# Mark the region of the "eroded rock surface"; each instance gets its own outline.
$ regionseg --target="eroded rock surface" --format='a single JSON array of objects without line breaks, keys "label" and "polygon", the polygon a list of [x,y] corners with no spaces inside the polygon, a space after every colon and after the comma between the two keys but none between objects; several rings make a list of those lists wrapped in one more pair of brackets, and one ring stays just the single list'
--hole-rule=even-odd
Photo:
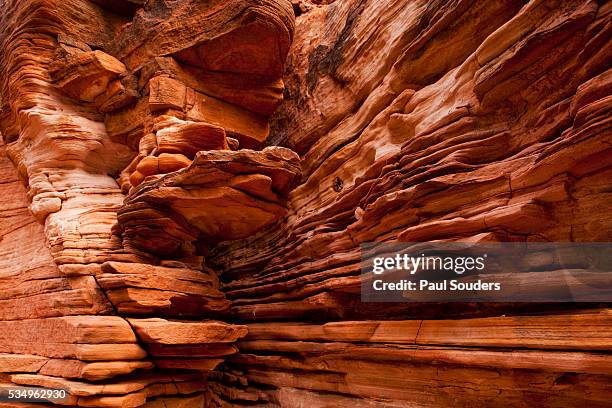
[{"label": "eroded rock surface", "polygon": [[[225,358],[238,352],[234,343],[248,332],[246,326],[222,321],[228,319],[230,303],[220,288],[218,273],[207,265],[206,254],[212,244],[229,239],[244,238],[277,222],[288,213],[286,198],[300,180],[300,157],[283,147],[262,147],[269,134],[268,119],[282,99],[282,71],[293,33],[294,18],[290,3],[283,0],[219,2],[67,1],[3,1],[0,36],[2,85],[0,114],[2,185],[5,198],[2,202],[0,294],[0,383],[64,389],[69,395],[60,405],[96,407],[123,407],[152,406],[199,407],[210,400],[206,378]],[[223,215],[231,202],[234,218]]]},{"label": "eroded rock surface", "polygon": [[[267,231],[245,240],[219,244],[211,255],[222,273],[223,290],[232,302],[233,316],[248,324],[250,333],[213,387],[221,399],[235,404],[268,403],[284,406],[384,407],[415,406],[555,406],[606,405],[611,363],[606,352],[612,344],[608,334],[601,340],[591,337],[610,322],[609,305],[449,304],[430,303],[382,304],[360,302],[360,243],[375,241],[458,241],[481,242],[518,241],[610,241],[610,179],[612,162],[610,108],[610,2],[587,1],[472,2],[386,1],[293,2],[297,11],[296,34],[286,70],[286,98],[272,121],[271,142],[292,148],[302,155],[303,183],[290,194],[290,213],[281,230]],[[572,390],[560,386],[572,371]],[[551,275],[540,275],[538,285],[544,285]],[[591,330],[584,318],[598,321]]]},{"label": "eroded rock surface", "polygon": [[360,243],[400,241],[610,241],[612,156],[610,119],[612,4],[593,0],[540,1],[252,0],[0,0],[0,359],[0,383],[66,388],[66,406],[109,407],[186,407],[267,406],[299,407],[508,406],[608,406],[612,373],[612,317],[608,304],[373,304],[360,302]]},{"label": "eroded rock surface", "polygon": [[[245,238],[274,223],[287,214],[286,201],[288,192],[296,186],[300,176],[299,157],[292,150],[274,146],[258,151],[244,149],[236,151],[227,150],[203,151],[196,153],[193,162],[183,170],[173,172],[151,181],[145,181],[130,193],[118,215],[119,223],[125,241],[130,245],[139,249],[169,256],[189,255],[195,247],[188,240],[195,242],[199,240],[214,243]],[[163,154],[159,158],[160,168]]]}]

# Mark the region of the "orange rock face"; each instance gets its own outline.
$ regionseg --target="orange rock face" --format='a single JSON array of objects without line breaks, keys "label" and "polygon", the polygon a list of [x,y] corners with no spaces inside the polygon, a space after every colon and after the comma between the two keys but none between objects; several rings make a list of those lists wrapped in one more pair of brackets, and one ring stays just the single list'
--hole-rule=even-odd
[{"label": "orange rock face", "polygon": [[218,272],[209,267],[204,255],[217,242],[249,236],[287,216],[287,195],[300,181],[300,159],[294,152],[278,146],[260,150],[269,134],[268,119],[282,99],[282,71],[293,33],[294,16],[290,4],[284,1],[253,2],[249,1],[167,4],[161,1],[146,5],[141,1],[4,1],[0,36],[2,84],[0,115],[3,181],[0,276],[0,383],[65,389],[69,397],[53,403],[70,406],[113,407],[161,406],[194,407],[209,403],[206,377],[228,357],[239,352],[233,344],[247,333],[246,326],[229,322],[230,303],[221,290]]},{"label": "orange rock face", "polygon": [[[48,405],[95,407],[285,407],[608,406],[612,373],[612,315],[608,304],[364,303],[360,297],[360,243],[405,241],[532,242],[612,242],[611,2],[588,0],[543,1],[269,0],[0,0],[0,385],[65,388],[68,398]],[[540,288],[551,275],[538,272]]]}]

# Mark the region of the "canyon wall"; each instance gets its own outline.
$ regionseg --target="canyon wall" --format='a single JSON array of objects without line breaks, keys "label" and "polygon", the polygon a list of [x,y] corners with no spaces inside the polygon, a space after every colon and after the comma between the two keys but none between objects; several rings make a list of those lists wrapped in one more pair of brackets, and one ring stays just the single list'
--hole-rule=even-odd
[{"label": "canyon wall", "polygon": [[[283,406],[288,407],[523,406],[609,406],[612,380],[612,314],[609,303],[362,303],[360,244],[368,242],[612,242],[611,3],[606,1],[340,0],[333,1],[243,0],[0,0],[0,169],[0,384],[64,388],[69,396],[56,405],[99,407]],[[561,285],[553,269],[533,274],[534,285]]]}]

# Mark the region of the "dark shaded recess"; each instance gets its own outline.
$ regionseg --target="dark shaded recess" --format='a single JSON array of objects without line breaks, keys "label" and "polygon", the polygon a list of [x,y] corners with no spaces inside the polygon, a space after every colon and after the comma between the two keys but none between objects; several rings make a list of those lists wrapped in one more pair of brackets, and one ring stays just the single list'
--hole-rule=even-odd
[{"label": "dark shaded recess", "polygon": [[321,75],[327,75],[334,79],[342,86],[346,85],[346,81],[338,76],[336,72],[338,68],[343,62],[343,54],[354,26],[364,9],[366,3],[365,0],[361,0],[350,12],[348,16],[343,29],[334,43],[331,47],[324,45],[319,45],[309,57],[309,67],[306,76],[306,81],[309,93],[311,93],[315,90]]},{"label": "dark shaded recess", "polygon": [[[343,54],[354,27],[365,7],[366,1],[362,0],[349,12],[343,29],[332,46],[320,45],[309,55],[309,67],[305,77],[307,91],[304,95],[300,90],[299,85],[292,85],[302,83],[299,75],[291,71],[291,53],[289,59],[284,76],[285,80],[284,99],[283,104],[291,103],[297,106],[306,104],[308,98],[315,90],[318,84],[320,76],[326,75],[332,78],[343,87],[348,83],[335,72],[344,61]],[[270,118],[271,132],[266,144],[271,145],[287,145],[286,135],[282,130],[291,126],[293,119],[284,112],[281,104],[276,114]],[[306,146],[290,146],[289,147],[301,154],[307,150]],[[322,1],[314,4],[330,4],[334,1],[326,2]]]},{"label": "dark shaded recess", "polygon": [[334,187],[333,185],[334,191],[338,192],[342,191],[343,187],[343,181],[338,177],[337,176],[334,180]]},{"label": "dark shaded recess", "polygon": [[137,9],[144,4],[145,0],[89,0],[94,3],[95,3],[112,12],[122,16],[133,17]]},{"label": "dark shaded recess", "polygon": [[294,13],[295,16],[297,17],[301,16],[303,12],[301,8],[300,4],[296,3],[293,3],[292,5]]}]

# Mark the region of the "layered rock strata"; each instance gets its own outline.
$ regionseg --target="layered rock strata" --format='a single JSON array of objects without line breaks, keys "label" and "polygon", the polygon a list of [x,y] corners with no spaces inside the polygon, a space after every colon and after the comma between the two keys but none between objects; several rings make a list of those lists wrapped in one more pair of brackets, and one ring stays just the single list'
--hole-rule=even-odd
[{"label": "layered rock strata", "polygon": [[[596,0],[537,1],[286,1],[0,0],[0,133],[0,384],[64,388],[69,394],[63,405],[99,407],[306,406],[310,407],[497,406],[608,406],[612,371],[609,304],[363,303],[360,298],[360,243],[406,241],[533,242],[605,242],[611,240],[610,48],[612,4]],[[534,275],[540,285],[551,285],[552,269]]]},{"label": "layered rock strata", "polygon": [[238,349],[233,344],[247,333],[246,326],[225,322],[230,303],[220,289],[218,273],[206,264],[207,249],[223,240],[247,237],[287,215],[286,197],[300,179],[300,158],[288,148],[262,147],[269,133],[268,119],[282,99],[282,71],[293,33],[292,5],[283,2],[153,2],[73,0],[69,1],[4,1],[0,35],[2,84],[0,119],[4,198],[1,249],[2,311],[0,315],[0,384],[66,389],[69,397],[54,404],[73,406],[106,407],[168,406],[197,407],[208,401],[207,375]]},{"label": "layered rock strata", "polygon": [[[608,405],[612,339],[604,327],[610,324],[609,304],[362,303],[360,296],[360,243],[377,241],[570,242],[610,242],[610,170],[612,162],[610,115],[610,3],[591,1],[470,2],[389,1],[297,2],[296,36],[285,76],[287,97],[273,118],[271,142],[295,149],[303,158],[304,181],[290,196],[290,213],[281,230],[266,231],[246,240],[219,244],[213,251],[235,318],[249,326],[249,336],[238,344],[241,351],[211,385],[222,402],[236,405],[325,406],[553,406]],[[556,285],[554,269],[533,274],[534,286]]]}]

